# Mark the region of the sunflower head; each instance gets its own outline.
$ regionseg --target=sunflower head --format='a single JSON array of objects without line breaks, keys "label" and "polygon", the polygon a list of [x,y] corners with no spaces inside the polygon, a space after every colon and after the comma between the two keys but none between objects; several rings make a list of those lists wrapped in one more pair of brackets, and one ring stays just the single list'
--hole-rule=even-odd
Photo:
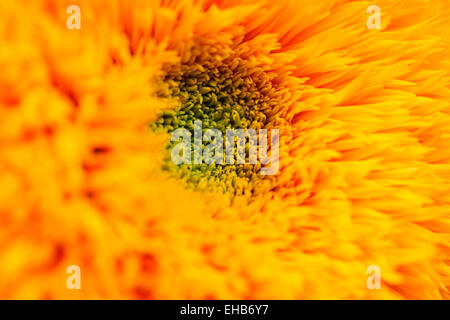
[{"label": "sunflower head", "polygon": [[[448,0],[378,0],[374,2],[346,0],[170,0],[76,0],[0,1],[0,298],[263,299],[448,299],[450,286],[450,29]],[[200,136],[216,128],[227,143],[227,130],[254,130],[261,137],[265,131],[279,131],[279,150],[268,139],[267,153],[280,155],[277,175],[261,175],[262,161],[249,162],[250,141],[244,140],[244,163],[174,163],[170,155],[180,144],[170,136],[182,129],[189,133],[190,156],[193,160],[211,146],[205,138],[199,146],[194,143],[200,127]],[[68,269],[81,271],[81,291],[67,286]],[[81,28],[68,28],[67,20],[78,11]],[[370,286],[371,271],[381,270],[380,286]]]}]

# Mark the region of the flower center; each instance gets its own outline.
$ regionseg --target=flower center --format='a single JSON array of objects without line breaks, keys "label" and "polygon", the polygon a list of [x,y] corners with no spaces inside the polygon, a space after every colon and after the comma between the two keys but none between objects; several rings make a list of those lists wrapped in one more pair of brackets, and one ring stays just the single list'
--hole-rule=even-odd
[{"label": "flower center", "polygon": [[[163,80],[166,85],[161,95],[176,98],[180,106],[173,110],[161,111],[156,121],[150,125],[155,132],[160,130],[170,133],[179,128],[186,128],[194,137],[194,121],[201,121],[203,132],[211,128],[220,130],[225,138],[226,129],[253,129],[258,130],[266,126],[267,112],[277,102],[266,93],[270,92],[272,85],[268,76],[262,70],[249,67],[247,61],[225,50],[212,46],[202,46],[201,51],[197,48],[192,49],[188,60],[178,65],[169,67]],[[262,167],[260,163],[250,164],[246,160],[245,164],[183,164],[177,165],[173,164],[170,158],[170,152],[174,146],[174,141],[167,144],[168,154],[164,168],[196,188],[218,189],[224,192],[230,192],[236,195],[256,192],[263,177],[258,170]],[[249,147],[247,140],[246,147],[247,152]],[[248,152],[245,153],[248,161]]]}]

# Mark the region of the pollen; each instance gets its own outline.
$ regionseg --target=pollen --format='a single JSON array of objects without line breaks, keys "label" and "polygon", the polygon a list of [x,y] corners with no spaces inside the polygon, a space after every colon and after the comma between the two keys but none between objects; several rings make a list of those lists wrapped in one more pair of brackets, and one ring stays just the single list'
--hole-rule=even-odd
[{"label": "pollen", "polygon": [[[166,73],[163,79],[165,86],[159,93],[161,97],[170,97],[176,99],[178,105],[177,109],[164,110],[160,112],[157,120],[150,125],[153,130],[170,133],[179,128],[184,128],[188,130],[194,135],[194,121],[201,121],[203,132],[211,128],[220,130],[225,138],[226,129],[253,129],[258,130],[266,127],[268,112],[276,105],[281,103],[277,97],[270,96],[270,90],[274,91],[271,77],[260,69],[251,67],[250,63],[234,52],[231,48],[218,45],[201,43],[193,47],[189,55],[189,60],[177,65],[166,66]],[[259,173],[262,163],[248,164],[249,141],[246,141],[246,164],[186,164],[174,165],[171,160],[170,153],[174,143],[168,143],[164,169],[170,171],[173,175],[186,181],[187,185],[202,190],[217,190],[235,195],[252,194],[256,192],[257,186],[263,178]],[[203,141],[203,148],[207,145]]]}]

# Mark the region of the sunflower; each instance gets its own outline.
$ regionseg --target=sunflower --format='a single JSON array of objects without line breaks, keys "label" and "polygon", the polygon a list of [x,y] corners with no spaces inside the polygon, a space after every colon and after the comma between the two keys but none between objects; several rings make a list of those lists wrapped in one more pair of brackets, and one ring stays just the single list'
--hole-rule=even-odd
[{"label": "sunflower", "polygon": [[[122,0],[54,0],[24,1],[0,1],[0,298],[13,299],[433,299],[449,299],[450,270],[450,6],[447,0],[393,0],[361,1],[339,0],[246,0]],[[170,156],[174,146],[170,135],[180,127],[192,131],[197,120],[206,128],[229,129],[279,130],[279,161],[276,175],[260,175],[261,164],[174,164]],[[81,286],[72,290],[67,286],[68,266],[78,266]],[[369,28],[369,6],[380,8],[378,28]],[[368,284],[373,266],[379,271],[380,284],[374,289]],[[69,27],[75,12],[78,8],[78,26]]]}]

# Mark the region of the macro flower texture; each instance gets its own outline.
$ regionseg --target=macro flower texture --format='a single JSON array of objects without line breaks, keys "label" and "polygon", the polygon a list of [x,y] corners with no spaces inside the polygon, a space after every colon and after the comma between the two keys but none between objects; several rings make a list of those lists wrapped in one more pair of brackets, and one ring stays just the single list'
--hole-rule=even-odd
[{"label": "macro flower texture", "polygon": [[[449,299],[450,283],[450,3],[446,0],[315,0],[94,0],[0,1],[0,299]],[[271,164],[257,163],[173,163],[171,155],[178,142],[170,136],[181,127],[194,135],[196,121],[202,124],[200,134],[212,127],[223,133],[235,129],[278,132],[276,171],[265,175],[260,171]],[[70,270],[78,270],[80,286],[71,289],[69,285]],[[378,272],[378,286],[370,287],[372,269]],[[267,154],[276,154],[268,133]],[[199,151],[208,148],[204,140]]]}]

